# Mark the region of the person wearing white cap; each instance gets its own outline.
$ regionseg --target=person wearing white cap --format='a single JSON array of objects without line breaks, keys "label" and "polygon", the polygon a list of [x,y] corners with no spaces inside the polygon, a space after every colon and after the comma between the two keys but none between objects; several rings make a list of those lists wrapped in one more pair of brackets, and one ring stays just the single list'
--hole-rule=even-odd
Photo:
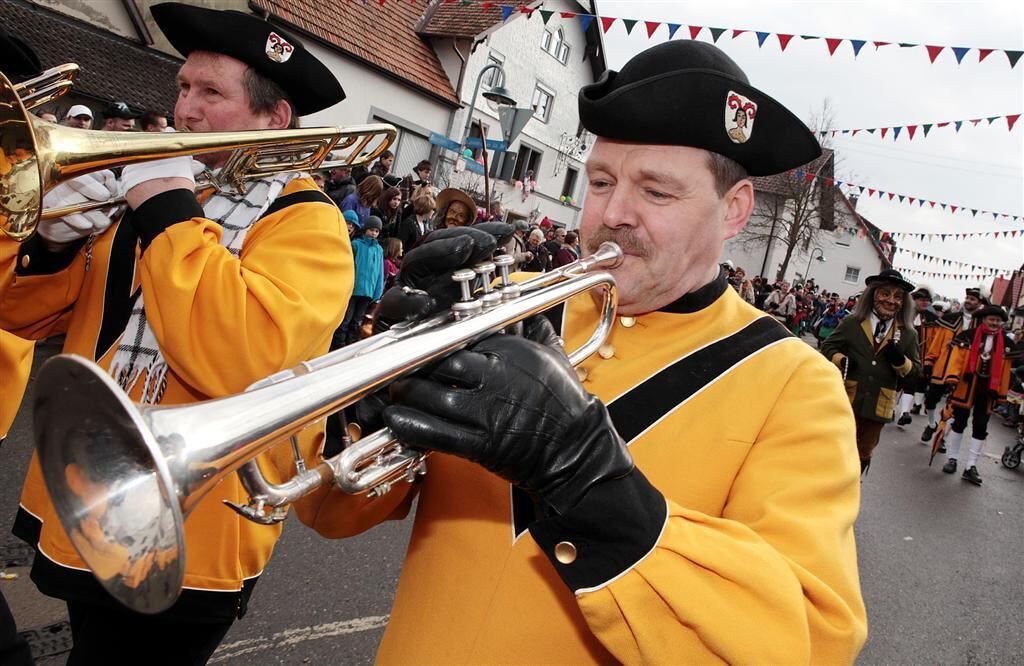
[{"label": "person wearing white cap", "polygon": [[62,123],[65,126],[83,129],[91,129],[93,118],[93,114],[89,107],[81,104],[76,104],[69,109]]}]

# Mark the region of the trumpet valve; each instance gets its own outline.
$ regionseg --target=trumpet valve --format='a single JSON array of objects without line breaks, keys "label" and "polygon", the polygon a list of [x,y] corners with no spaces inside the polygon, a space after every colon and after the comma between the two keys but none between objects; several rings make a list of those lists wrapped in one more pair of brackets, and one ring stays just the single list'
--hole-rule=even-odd
[{"label": "trumpet valve", "polygon": [[461,292],[460,300],[452,305],[452,309],[453,313],[457,319],[463,318],[480,312],[482,308],[481,303],[473,299],[472,291],[472,283],[476,276],[476,271],[469,269],[463,269],[452,273],[452,280],[459,284]]},{"label": "trumpet valve", "polygon": [[501,293],[494,290],[492,284],[497,265],[493,262],[485,262],[475,266],[473,270],[480,277],[482,293],[480,300],[483,309],[489,309],[500,304],[503,299]]}]

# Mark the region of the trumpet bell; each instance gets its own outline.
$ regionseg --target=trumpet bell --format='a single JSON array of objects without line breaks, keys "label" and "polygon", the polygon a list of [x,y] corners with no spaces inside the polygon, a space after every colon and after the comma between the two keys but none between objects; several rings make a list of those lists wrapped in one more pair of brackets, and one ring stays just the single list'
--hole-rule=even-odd
[{"label": "trumpet bell", "polygon": [[0,73],[0,229],[16,240],[25,240],[34,230],[42,206],[42,179],[38,161],[33,123],[29,114],[16,92],[13,84]]},{"label": "trumpet bell", "polygon": [[[136,409],[126,394],[109,376],[80,356],[66,355],[51,359],[43,376],[38,379],[34,426],[39,457],[53,462],[41,467],[56,512],[72,544],[100,583],[115,599],[141,613],[157,613],[170,607],[179,594],[184,578],[184,541],[182,509],[170,471],[176,460],[162,451],[146,422],[145,414]],[[55,411],[76,415],[76,419],[52,419]]]}]

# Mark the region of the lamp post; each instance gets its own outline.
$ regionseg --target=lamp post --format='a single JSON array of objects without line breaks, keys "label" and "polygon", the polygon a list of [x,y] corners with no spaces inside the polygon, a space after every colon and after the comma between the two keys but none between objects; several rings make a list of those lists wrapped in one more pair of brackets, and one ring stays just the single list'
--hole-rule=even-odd
[{"label": "lamp post", "polygon": [[[456,157],[456,165],[460,164],[459,160],[463,159],[463,154],[473,120],[473,115],[477,98],[484,74],[492,70],[496,71],[495,85],[483,94],[485,98],[499,106],[516,106],[516,101],[503,85],[504,81],[504,69],[500,64],[492,62],[481,69],[478,75],[468,111],[465,125],[459,148],[459,153]],[[490,209],[490,190],[486,164],[484,170],[484,204],[486,209]],[[485,157],[486,163],[486,139],[481,121],[480,125],[481,143],[481,150]]]},{"label": "lamp post", "polygon": [[807,268],[805,272],[804,277],[805,283],[809,278],[809,271],[816,252],[820,253],[818,256],[818,260],[821,262],[825,262],[825,259],[822,248],[816,246],[812,251],[810,256],[808,262]]}]

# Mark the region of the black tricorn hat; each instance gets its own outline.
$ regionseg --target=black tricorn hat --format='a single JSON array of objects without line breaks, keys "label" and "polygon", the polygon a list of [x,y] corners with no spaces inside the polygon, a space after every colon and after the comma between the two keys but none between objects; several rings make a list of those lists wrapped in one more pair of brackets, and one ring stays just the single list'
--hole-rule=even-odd
[{"label": "black tricorn hat", "polygon": [[973,313],[972,316],[977,322],[985,318],[985,317],[994,315],[1001,317],[1002,321],[1004,322],[1008,321],[1008,315],[1004,308],[997,305],[986,305]]},{"label": "black tricorn hat", "polygon": [[894,283],[898,285],[908,292],[914,291],[915,285],[903,278],[899,271],[891,269],[885,269],[878,274],[866,278],[865,284],[870,285],[876,282],[885,282]]},{"label": "black tricorn hat", "polygon": [[105,118],[135,119],[143,116],[142,112],[132,110],[127,103],[120,101],[109,104],[105,109],[103,114]]},{"label": "black tricorn hat", "polygon": [[41,63],[34,51],[23,41],[0,28],[0,69],[14,84],[38,75],[42,70]]},{"label": "black tricorn hat", "polygon": [[307,115],[332,106],[346,97],[340,84],[327,67],[305,48],[300,41],[280,28],[256,16],[233,10],[214,10],[173,2],[154,5],[151,9],[154,19],[174,48],[186,57],[193,51],[209,51],[229,56],[241,61],[278,85],[294,102],[297,115]]},{"label": "black tricorn hat", "polygon": [[607,70],[599,81],[583,87],[579,94],[579,112],[583,127],[600,137],[645,143],[691,146],[723,155],[742,165],[750,175],[760,176],[780,173],[812,161],[821,155],[821,147],[808,127],[780,103],[749,84],[747,77],[737,64],[718,48],[708,43],[689,40],[674,40],[649,48],[630,59],[619,72]]}]

